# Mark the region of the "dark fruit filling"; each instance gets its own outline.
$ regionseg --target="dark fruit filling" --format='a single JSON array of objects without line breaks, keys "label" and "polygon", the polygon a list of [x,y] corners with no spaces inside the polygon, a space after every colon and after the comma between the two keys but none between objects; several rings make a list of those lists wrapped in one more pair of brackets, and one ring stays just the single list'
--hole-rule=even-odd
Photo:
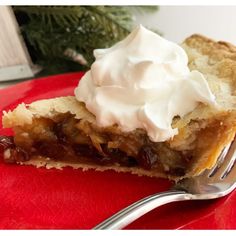
[{"label": "dark fruit filling", "polygon": [[[180,152],[172,150],[164,143],[154,143],[149,140],[146,135],[141,132],[136,134],[130,133],[124,135],[110,130],[95,130],[86,123],[80,123],[71,116],[67,116],[56,120],[35,121],[34,127],[43,127],[41,134],[35,133],[32,127],[27,127],[22,131],[15,130],[15,137],[0,136],[0,151],[4,153],[4,161],[7,163],[23,162],[28,160],[32,157],[38,155],[61,161],[73,163],[82,163],[95,164],[107,166],[115,164],[126,167],[137,167],[149,170],[160,170],[174,176],[184,176],[189,163],[188,158]],[[26,137],[21,133],[31,133]]]},{"label": "dark fruit filling", "polygon": [[0,151],[5,153],[4,154],[3,157],[4,157],[4,161],[7,163],[11,163],[22,162],[29,160],[30,158],[28,154],[25,150],[21,148],[16,146],[14,143],[13,137],[5,136],[0,136]]}]

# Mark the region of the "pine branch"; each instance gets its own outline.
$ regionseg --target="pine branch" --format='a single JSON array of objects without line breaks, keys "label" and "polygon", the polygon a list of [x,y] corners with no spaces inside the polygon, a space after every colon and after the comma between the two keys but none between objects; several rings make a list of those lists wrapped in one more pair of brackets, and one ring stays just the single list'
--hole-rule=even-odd
[{"label": "pine branch", "polygon": [[105,27],[108,21],[116,26],[113,28],[119,28],[123,31],[128,33],[131,29],[126,25],[132,20],[131,15],[128,11],[123,8],[125,7],[113,7],[109,6],[105,7],[101,6],[39,6],[41,7],[35,6],[15,6],[14,8],[15,12],[23,12],[30,16],[30,17],[35,16],[41,16],[42,22],[40,23],[46,24],[55,21],[56,24],[60,26],[69,26],[77,24],[80,22],[80,18],[89,15],[99,21]]},{"label": "pine branch", "polygon": [[[105,23],[107,22],[111,22],[116,26],[114,27],[121,28],[119,29],[125,32],[123,33],[129,33],[130,31],[130,27],[129,23],[130,23],[132,19],[131,14],[122,7],[117,7],[114,10],[114,7],[98,7],[90,6],[88,7],[82,7],[84,8],[89,12],[93,14],[96,18],[97,20],[101,21],[99,22],[105,26],[104,22]],[[109,8],[109,11],[106,10],[106,8]],[[119,12],[119,13],[119,15],[117,15],[117,12]],[[101,18],[104,20],[99,20]],[[119,8],[119,11],[118,11],[118,8]]]},{"label": "pine branch", "polygon": [[32,20],[35,17],[40,17],[41,19],[41,23],[43,24],[47,24],[49,23],[52,27],[52,22],[56,23],[57,25],[64,26],[66,27],[71,25],[78,24],[80,18],[84,13],[83,8],[82,10],[80,7],[70,6],[22,6],[14,6],[13,10],[17,13],[18,12],[23,12],[29,16]]},{"label": "pine branch", "polygon": [[[94,59],[93,54],[93,50],[96,48],[105,48],[112,45],[126,36],[131,30],[133,21],[133,17],[131,12],[131,8],[138,9],[144,7],[110,6],[14,6],[15,15],[22,14],[29,20],[21,24],[22,33],[34,53],[34,56],[39,63],[43,61],[58,62],[58,60],[66,60],[65,66],[69,64],[69,60],[82,57],[88,62],[87,66],[90,66]],[[151,11],[151,7],[147,6],[141,11]],[[69,68],[74,68],[74,65]],[[77,55],[76,57],[72,55]]]}]

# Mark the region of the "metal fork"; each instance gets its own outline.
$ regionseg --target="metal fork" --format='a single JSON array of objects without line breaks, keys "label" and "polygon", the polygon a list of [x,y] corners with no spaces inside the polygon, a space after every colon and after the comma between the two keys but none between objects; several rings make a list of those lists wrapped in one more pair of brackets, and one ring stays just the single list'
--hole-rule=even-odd
[{"label": "metal fork", "polygon": [[182,201],[189,200],[203,200],[219,198],[224,196],[228,194],[233,191],[236,186],[236,137],[233,142],[224,148],[218,159],[217,163],[212,169],[204,171],[201,175],[193,178],[187,178],[182,180],[178,182],[168,191],[151,195],[140,200],[120,211],[95,227],[94,229],[121,229],[128,225],[145,214],[158,207],[165,204],[172,202]]}]

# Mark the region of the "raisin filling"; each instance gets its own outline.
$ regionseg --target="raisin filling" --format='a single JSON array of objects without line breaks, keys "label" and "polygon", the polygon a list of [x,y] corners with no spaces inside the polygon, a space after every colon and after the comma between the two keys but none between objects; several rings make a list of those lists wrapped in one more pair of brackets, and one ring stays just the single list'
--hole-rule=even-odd
[{"label": "raisin filling", "polygon": [[23,162],[29,160],[30,158],[27,152],[23,149],[15,145],[13,138],[14,137],[6,136],[0,136],[0,152],[2,152],[5,154],[3,155],[5,163],[10,163]]},{"label": "raisin filling", "polygon": [[[126,167],[137,167],[150,170],[160,169],[167,174],[175,176],[184,176],[190,161],[187,155],[183,155],[180,151],[171,150],[166,143],[154,143],[150,141],[146,135],[141,132],[134,135],[133,133],[121,134],[112,130],[100,130],[93,127],[87,123],[83,123],[70,116],[64,116],[54,120],[35,121],[35,127],[44,127],[39,135],[38,133],[32,136],[36,131],[32,131],[32,127],[27,127],[22,131],[16,131],[15,138],[4,136],[0,136],[0,151],[4,153],[4,161],[8,163],[24,162],[37,155],[44,156],[56,160],[73,163],[80,163],[97,164],[107,166],[115,164]],[[27,138],[18,134],[26,133],[31,129],[31,136]],[[47,125],[43,125],[46,121]]]}]

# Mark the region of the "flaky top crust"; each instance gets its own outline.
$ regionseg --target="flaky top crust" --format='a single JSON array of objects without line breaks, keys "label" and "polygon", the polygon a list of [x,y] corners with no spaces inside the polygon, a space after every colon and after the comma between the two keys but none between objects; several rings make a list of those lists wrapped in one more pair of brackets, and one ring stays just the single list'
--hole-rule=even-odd
[{"label": "flaky top crust", "polygon": [[[206,75],[207,74],[215,75],[217,78],[229,84],[231,89],[230,93],[234,96],[235,95],[236,73],[236,46],[233,45],[227,42],[221,41],[215,41],[204,36],[198,34],[194,34],[185,40],[182,45],[188,55],[189,59],[189,65],[190,69],[197,69]],[[234,109],[236,103],[235,99],[234,97],[233,103]],[[202,60],[202,64],[198,62]]]},{"label": "flaky top crust", "polygon": [[226,58],[231,58],[232,60],[236,60],[236,46],[228,42],[220,41],[216,41],[199,34],[195,34],[191,36],[185,39],[186,40],[182,43],[187,45],[191,48],[194,48],[201,52],[204,55],[208,55],[209,57],[221,59]]}]

